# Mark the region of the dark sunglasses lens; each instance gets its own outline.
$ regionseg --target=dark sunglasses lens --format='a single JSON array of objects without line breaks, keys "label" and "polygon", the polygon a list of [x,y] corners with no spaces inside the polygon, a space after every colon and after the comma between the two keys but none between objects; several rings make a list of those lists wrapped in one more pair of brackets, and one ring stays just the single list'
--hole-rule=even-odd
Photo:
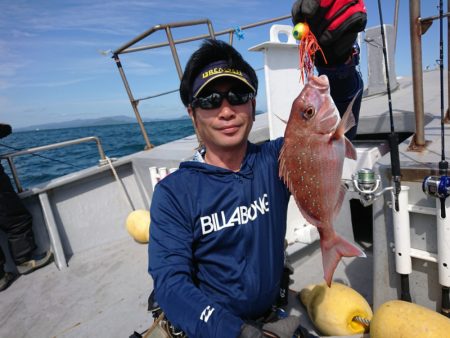
[{"label": "dark sunglasses lens", "polygon": [[193,101],[195,107],[199,107],[203,109],[212,109],[220,107],[220,106],[222,102],[222,96],[218,93],[211,93],[211,94],[205,97],[200,97]]},{"label": "dark sunglasses lens", "polygon": [[253,97],[253,93],[242,93],[230,91],[225,93],[214,92],[205,97],[199,97],[195,99],[192,103],[193,107],[199,107],[203,109],[214,109],[220,107],[225,96],[227,100],[231,105],[241,105],[246,103]]},{"label": "dark sunglasses lens", "polygon": [[229,92],[228,93],[227,98],[228,102],[232,105],[240,105],[245,103],[248,102],[249,97],[249,93],[236,93],[231,91]]},{"label": "dark sunglasses lens", "polygon": [[206,98],[208,102],[208,103],[211,107],[212,108],[216,108],[220,107],[222,103],[223,97],[220,93],[212,93]]}]

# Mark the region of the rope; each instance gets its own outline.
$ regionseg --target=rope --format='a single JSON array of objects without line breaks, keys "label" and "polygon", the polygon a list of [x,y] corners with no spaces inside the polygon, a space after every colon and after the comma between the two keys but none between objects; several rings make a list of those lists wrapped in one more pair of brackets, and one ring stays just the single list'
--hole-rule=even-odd
[{"label": "rope", "polygon": [[161,320],[164,318],[164,313],[161,313],[159,317],[155,320],[151,326],[147,331],[143,338],[149,338],[152,333]]},{"label": "rope", "polygon": [[127,201],[133,211],[136,210],[126,189],[122,181],[119,177],[116,170],[112,164],[112,162],[110,158],[106,156],[105,158],[116,180],[120,186],[124,194]]},{"label": "rope", "polygon": [[360,323],[367,327],[371,326],[370,325],[370,320],[366,318],[364,318],[360,316],[354,316],[352,320]]}]

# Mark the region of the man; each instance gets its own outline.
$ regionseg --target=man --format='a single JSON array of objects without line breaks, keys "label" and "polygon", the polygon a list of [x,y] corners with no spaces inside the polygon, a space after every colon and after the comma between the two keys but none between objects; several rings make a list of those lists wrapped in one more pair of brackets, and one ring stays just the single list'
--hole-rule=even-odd
[{"label": "man", "polygon": [[[155,298],[173,325],[181,329],[190,337],[238,337],[242,330],[251,330],[250,324],[245,323],[267,315],[278,296],[284,260],[284,240],[289,192],[278,176],[277,158],[282,144],[282,139],[259,146],[249,143],[247,139],[254,120],[255,104],[258,82],[254,71],[235,49],[224,42],[215,40],[207,40],[190,58],[180,85],[180,94],[204,146],[193,161],[183,162],[178,170],[160,182],[155,188],[150,212],[152,216],[149,249],[149,270],[154,280]],[[298,324],[298,319],[288,319],[286,324],[292,326],[291,337]]]},{"label": "man", "polygon": [[[0,229],[6,233],[10,251],[19,274],[27,274],[51,262],[52,256],[50,250],[41,254],[33,254],[36,246],[32,229],[32,217],[13,188],[10,180],[0,162]],[[0,291],[6,290],[17,276],[9,272],[5,272],[4,266],[6,261],[2,250],[0,247]],[[0,138],[8,136],[12,131],[11,125],[5,124],[0,124]]]},{"label": "man", "polygon": [[155,298],[173,326],[182,330],[189,337],[287,337],[307,337],[307,333],[299,327],[299,318],[293,316],[265,323],[277,301],[284,264],[284,242],[289,192],[278,176],[278,156],[283,142],[282,138],[260,145],[250,144],[247,139],[254,120],[258,81],[253,69],[234,48],[221,41],[207,40],[189,59],[180,86],[180,96],[192,119],[203,145],[192,161],[183,162],[178,170],[158,183],[152,196],[149,253],[149,271],[153,278]]}]

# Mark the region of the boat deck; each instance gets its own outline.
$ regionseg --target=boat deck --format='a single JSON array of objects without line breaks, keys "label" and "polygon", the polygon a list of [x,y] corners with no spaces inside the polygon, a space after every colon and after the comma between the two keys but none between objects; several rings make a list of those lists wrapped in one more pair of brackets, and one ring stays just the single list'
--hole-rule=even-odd
[{"label": "boat deck", "polygon": [[[0,337],[95,337],[99,336],[120,337],[127,337],[135,331],[141,332],[147,329],[152,323],[151,315],[147,312],[147,299],[152,287],[152,281],[147,272],[147,246],[138,244],[128,237],[75,254],[69,260],[67,269],[59,270],[52,264],[29,275],[21,276],[6,290],[0,293]],[[338,266],[334,279],[350,285],[363,295],[372,303],[373,277],[372,248],[371,243],[360,242],[367,254],[367,258],[345,258]],[[297,291],[308,284],[322,282],[321,256],[317,242],[291,254],[290,260],[295,269],[291,289]],[[389,132],[386,96],[375,96],[363,100],[360,124],[360,133]],[[392,98],[398,130],[414,130],[414,122],[411,79],[400,79],[400,89],[393,93]],[[430,116],[429,120],[439,115],[439,84],[437,71],[424,73],[424,89],[425,111]],[[158,156],[158,151],[166,157],[182,148],[177,154],[177,158],[182,158],[187,151],[192,151],[196,142],[195,137],[190,137],[147,152],[150,157]],[[292,297],[290,304],[293,312],[301,313],[304,326],[311,327],[305,311],[296,298]],[[416,157],[419,162],[423,160],[437,162],[437,155],[431,152],[427,154],[409,154],[407,158]],[[261,125],[256,125],[260,138],[267,138],[268,133],[262,116],[258,116]],[[437,136],[436,127],[433,123],[425,130],[427,136],[430,132]],[[140,152],[139,157],[147,156]]]},{"label": "boat deck", "polygon": [[[1,293],[0,337],[7,337],[113,337],[128,337],[135,331],[140,333],[149,328],[153,321],[151,314],[147,312],[147,300],[153,285],[147,271],[147,246],[135,242],[131,239],[126,239],[73,256],[69,263],[69,268],[60,271],[52,264],[28,275],[21,276],[6,290]],[[372,262],[370,245],[366,249],[367,258],[344,258],[335,273],[334,280],[349,284],[367,298],[371,300]],[[295,271],[290,289],[297,291],[309,284],[318,282],[322,280],[321,260],[320,250],[317,243],[298,252],[291,258]],[[304,309],[293,292],[290,297],[289,312],[302,316],[302,324],[306,327],[312,328]],[[302,256],[298,261],[296,256]]]},{"label": "boat deck", "polygon": [[59,271],[53,263],[28,275],[21,276],[6,290],[0,294],[1,304],[0,337],[129,337],[134,331],[141,332],[150,326],[152,318],[147,312],[147,300],[152,287],[152,281],[147,272],[147,246],[135,242],[129,238],[74,255],[69,262],[69,268]]}]

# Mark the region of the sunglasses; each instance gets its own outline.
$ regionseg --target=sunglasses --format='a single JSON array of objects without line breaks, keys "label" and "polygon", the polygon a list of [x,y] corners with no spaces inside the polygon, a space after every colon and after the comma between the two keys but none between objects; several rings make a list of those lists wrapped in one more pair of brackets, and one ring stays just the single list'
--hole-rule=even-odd
[{"label": "sunglasses", "polygon": [[191,103],[191,107],[194,108],[200,107],[202,109],[212,109],[219,108],[222,104],[224,98],[233,106],[237,105],[241,105],[246,103],[254,98],[255,94],[251,92],[236,92],[232,89],[227,92],[213,92],[203,97],[198,97],[194,99]]}]

